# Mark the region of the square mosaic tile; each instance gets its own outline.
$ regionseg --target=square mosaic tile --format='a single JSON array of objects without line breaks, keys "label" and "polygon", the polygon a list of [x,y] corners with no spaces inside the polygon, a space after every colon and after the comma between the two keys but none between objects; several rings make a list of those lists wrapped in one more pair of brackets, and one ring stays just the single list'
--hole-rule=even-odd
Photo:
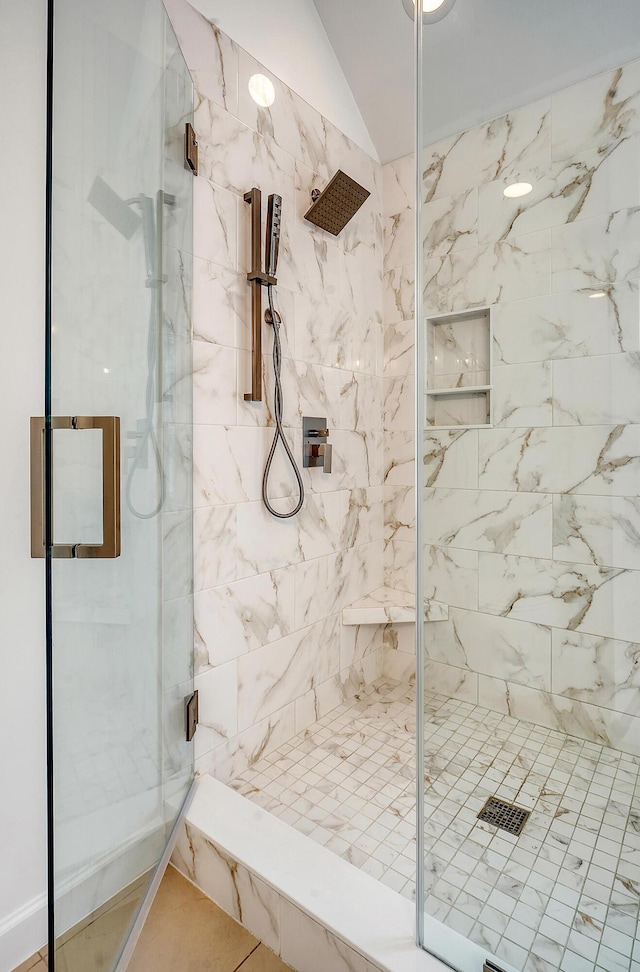
[{"label": "square mosaic tile", "polygon": [[[638,920],[640,901],[640,759],[443,696],[429,695],[425,701],[425,911],[524,972],[640,971]],[[415,897],[415,694],[412,686],[381,679],[366,693],[347,702],[244,773],[232,784],[238,791],[404,896]],[[478,814],[492,795],[531,812],[519,837],[478,819]]]}]

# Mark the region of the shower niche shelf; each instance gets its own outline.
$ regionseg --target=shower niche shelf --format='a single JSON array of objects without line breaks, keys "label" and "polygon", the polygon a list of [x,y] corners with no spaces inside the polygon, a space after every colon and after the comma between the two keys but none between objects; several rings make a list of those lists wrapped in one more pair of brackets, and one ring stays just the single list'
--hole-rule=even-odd
[{"label": "shower niche shelf", "polygon": [[[388,587],[381,587],[344,608],[342,614],[342,624],[346,626],[366,624],[409,623],[415,621],[415,596],[409,592],[403,591]],[[425,597],[424,604],[424,621],[448,621],[448,605]]]},{"label": "shower niche shelf", "polygon": [[481,307],[457,312],[426,317],[427,356],[426,424],[429,429],[486,428],[492,426],[492,307]]}]

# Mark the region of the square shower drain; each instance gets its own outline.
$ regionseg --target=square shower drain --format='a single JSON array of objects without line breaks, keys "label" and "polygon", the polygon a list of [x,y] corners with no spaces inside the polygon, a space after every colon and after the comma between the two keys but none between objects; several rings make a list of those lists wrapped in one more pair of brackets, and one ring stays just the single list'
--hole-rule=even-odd
[{"label": "square shower drain", "polygon": [[516,836],[520,835],[530,815],[530,811],[521,808],[495,797],[490,797],[478,815],[478,819],[504,830]]}]

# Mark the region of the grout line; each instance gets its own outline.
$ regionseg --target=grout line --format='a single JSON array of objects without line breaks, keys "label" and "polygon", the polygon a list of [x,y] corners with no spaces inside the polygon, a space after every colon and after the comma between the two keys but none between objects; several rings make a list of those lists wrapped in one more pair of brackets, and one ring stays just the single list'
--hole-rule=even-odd
[{"label": "grout line", "polygon": [[235,967],[235,969],[231,972],[239,972],[245,964],[250,957],[259,949],[263,942],[258,942],[254,948],[244,957],[239,965]]}]

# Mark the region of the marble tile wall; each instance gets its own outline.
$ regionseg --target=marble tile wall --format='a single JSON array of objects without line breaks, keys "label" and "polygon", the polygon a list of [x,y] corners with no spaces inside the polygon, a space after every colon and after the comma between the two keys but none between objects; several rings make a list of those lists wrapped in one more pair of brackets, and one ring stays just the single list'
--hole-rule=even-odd
[{"label": "marble tile wall", "polygon": [[[491,708],[636,754],[640,753],[640,708],[638,701],[640,643],[640,233],[640,61],[636,61],[429,147],[423,159],[424,265],[424,314],[494,304],[494,427],[484,430],[429,431],[423,434],[425,485],[423,501],[426,594],[451,605],[449,622],[425,625],[429,687]],[[412,159],[407,157],[384,167],[385,261],[384,274],[385,370],[385,562],[388,575],[407,587],[412,583],[412,388],[413,376]],[[410,671],[411,631],[385,631],[387,675]],[[503,187],[515,181],[531,181],[534,192],[517,200],[504,198]]]},{"label": "marble tile wall", "polygon": [[[382,168],[336,128],[192,8],[186,0],[167,0],[166,5],[195,83],[200,172],[194,183],[193,292],[196,685],[199,689],[201,722],[196,737],[197,768],[227,780],[376,678],[382,668],[382,628],[342,627],[341,607],[381,586],[383,579],[383,489]],[[242,196],[255,185],[262,190],[264,211],[269,192],[283,197],[283,220],[276,302],[283,319],[284,426],[295,454],[300,459],[302,415],[326,416],[333,446],[333,473],[303,470],[306,498],[302,513],[290,522],[273,519],[261,502],[262,472],[272,437],[272,336],[265,324],[263,370],[266,395],[262,404],[244,402],[250,379],[249,209]],[[339,167],[369,189],[372,195],[338,239],[303,221],[313,187],[322,188]],[[279,449],[271,483],[273,504],[284,510],[295,502],[295,480]],[[257,71],[271,77],[277,96],[271,109],[259,108],[248,95],[248,78]]]}]

